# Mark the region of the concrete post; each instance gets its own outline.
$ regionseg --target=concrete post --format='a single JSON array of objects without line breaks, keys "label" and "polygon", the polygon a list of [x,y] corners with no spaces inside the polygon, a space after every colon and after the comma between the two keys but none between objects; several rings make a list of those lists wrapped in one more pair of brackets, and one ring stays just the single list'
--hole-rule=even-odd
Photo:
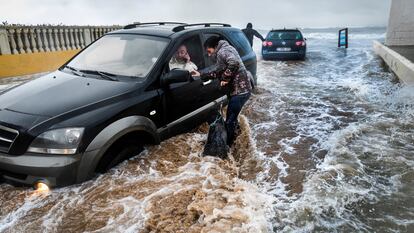
[{"label": "concrete post", "polygon": [[30,33],[28,28],[23,28],[22,31],[23,36],[24,40],[24,46],[26,50],[27,53],[32,53],[32,51],[30,47],[30,43],[29,40],[30,34],[28,33]]},{"label": "concrete post", "polygon": [[36,52],[40,52],[39,51],[37,48],[36,39],[35,41],[36,35],[35,30],[34,28],[30,28],[30,39],[32,47],[32,51],[36,53]]},{"label": "concrete post", "polygon": [[43,44],[42,37],[41,29],[40,28],[36,28],[38,29],[35,29],[36,33],[37,43],[39,50],[39,52],[43,52],[45,51],[44,48]]},{"label": "concrete post", "polygon": [[22,29],[18,28],[17,30],[16,28],[17,38],[17,47],[20,54],[25,54],[26,52],[23,47],[22,34]]},{"label": "concrete post", "polygon": [[85,28],[83,32],[85,46],[87,46],[92,42],[91,33],[90,29],[89,28]]},{"label": "concrete post", "polygon": [[3,55],[7,54],[11,54],[11,50],[7,34],[7,30],[3,28],[0,28],[0,54]]},{"label": "concrete post", "polygon": [[67,49],[64,38],[64,30],[65,29],[61,28],[60,27],[59,32],[60,43],[62,50],[67,50]]}]

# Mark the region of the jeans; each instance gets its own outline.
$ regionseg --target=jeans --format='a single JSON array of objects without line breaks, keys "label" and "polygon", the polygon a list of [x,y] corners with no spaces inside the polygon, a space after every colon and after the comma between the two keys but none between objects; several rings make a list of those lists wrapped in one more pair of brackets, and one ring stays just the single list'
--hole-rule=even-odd
[{"label": "jeans", "polygon": [[227,111],[226,123],[227,135],[227,143],[230,147],[232,145],[235,139],[235,131],[238,126],[238,116],[242,109],[242,108],[249,98],[251,94],[250,93],[246,93],[246,94],[237,95],[235,96],[231,96],[228,104]]}]

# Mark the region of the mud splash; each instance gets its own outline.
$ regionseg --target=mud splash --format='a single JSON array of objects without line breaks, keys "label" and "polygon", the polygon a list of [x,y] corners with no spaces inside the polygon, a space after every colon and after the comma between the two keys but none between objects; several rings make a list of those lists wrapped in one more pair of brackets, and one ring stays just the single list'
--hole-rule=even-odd
[{"label": "mud splash", "polygon": [[253,183],[245,181],[241,177],[252,176],[257,168],[257,163],[254,157],[254,144],[250,137],[250,130],[246,117],[241,117],[242,134],[237,138],[235,149],[231,151],[229,161],[211,157],[200,157],[206,139],[207,125],[201,126],[197,131],[172,138],[157,146],[147,148],[143,153],[93,180],[81,185],[54,190],[46,195],[37,195],[26,189],[16,189],[6,185],[0,186],[0,191],[5,201],[1,203],[0,222],[0,232],[92,232],[96,231],[103,232],[258,232],[267,232],[271,224],[267,217],[271,212],[271,197],[260,192],[258,187]]}]

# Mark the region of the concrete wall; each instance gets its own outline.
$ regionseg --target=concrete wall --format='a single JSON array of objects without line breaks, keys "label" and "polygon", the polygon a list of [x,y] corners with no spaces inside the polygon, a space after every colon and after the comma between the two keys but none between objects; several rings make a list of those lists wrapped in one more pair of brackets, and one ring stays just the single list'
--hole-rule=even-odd
[{"label": "concrete wall", "polygon": [[393,0],[392,2],[389,20],[389,24],[387,30],[386,45],[393,46],[414,45],[414,0]]},{"label": "concrete wall", "polygon": [[414,85],[414,64],[406,58],[401,55],[388,47],[377,41],[374,41],[374,45],[373,45],[375,53],[382,57],[382,58],[389,67],[397,76],[402,82],[408,85]]}]

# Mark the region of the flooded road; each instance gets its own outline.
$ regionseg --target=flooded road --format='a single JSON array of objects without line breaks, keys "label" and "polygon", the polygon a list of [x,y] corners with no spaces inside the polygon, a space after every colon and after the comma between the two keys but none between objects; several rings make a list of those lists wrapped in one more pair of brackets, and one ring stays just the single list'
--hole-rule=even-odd
[{"label": "flooded road", "polygon": [[[191,132],[170,139],[157,146],[148,147],[137,157],[123,163],[109,172],[83,184],[57,189],[47,193],[37,193],[27,188],[18,188],[5,184],[0,184],[0,232],[357,232],[414,232],[414,122],[414,90],[397,83],[394,76],[384,69],[381,60],[372,53],[372,39],[384,39],[385,29],[355,29],[350,32],[350,47],[347,51],[336,48],[336,30],[305,30],[304,34],[308,39],[308,57],[306,61],[278,62],[258,60],[258,90],[249,101],[241,119],[242,134],[238,138],[228,161],[209,157],[200,157],[207,134],[207,126],[203,125]],[[1,83],[3,90],[11,85]],[[260,46],[256,43],[255,50],[259,53]]]}]

